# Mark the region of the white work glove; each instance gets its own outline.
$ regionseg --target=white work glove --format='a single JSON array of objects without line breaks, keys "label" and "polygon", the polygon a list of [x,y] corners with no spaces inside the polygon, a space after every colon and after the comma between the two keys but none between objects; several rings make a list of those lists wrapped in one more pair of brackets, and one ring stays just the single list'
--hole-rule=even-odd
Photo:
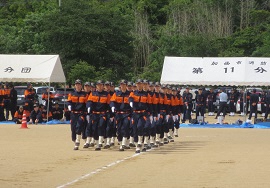
[{"label": "white work glove", "polygon": [[115,107],[111,107],[111,110],[114,114],[115,110]]},{"label": "white work glove", "polygon": [[160,119],[160,114],[158,114],[157,118]]},{"label": "white work glove", "polygon": [[130,102],[130,105],[132,109],[133,107],[133,102]]},{"label": "white work glove", "polygon": [[110,121],[113,122],[114,118],[112,117],[111,116]]},{"label": "white work glove", "polygon": [[237,103],[234,103],[234,107],[236,104]]},{"label": "white work glove", "polygon": [[42,102],[44,106],[46,105],[46,101],[44,99]]},{"label": "white work glove", "polygon": [[68,105],[68,110],[71,111],[71,105]]},{"label": "white work glove", "polygon": [[178,115],[175,115],[175,119],[178,120]]},{"label": "white work glove", "polygon": [[157,120],[157,117],[154,117],[154,122],[158,121]]},{"label": "white work glove", "polygon": [[174,123],[176,119],[176,118],[174,115],[173,118],[172,116]]},{"label": "white work glove", "polygon": [[150,120],[151,125],[153,121],[153,116],[151,115],[149,118]]},{"label": "white work glove", "polygon": [[90,115],[87,115],[86,118],[86,119],[89,124],[90,120]]},{"label": "white work glove", "polygon": [[89,106],[87,109],[88,114],[89,113],[90,113],[91,108]]},{"label": "white work glove", "polygon": [[166,121],[167,123],[169,119],[169,115],[166,115]]}]

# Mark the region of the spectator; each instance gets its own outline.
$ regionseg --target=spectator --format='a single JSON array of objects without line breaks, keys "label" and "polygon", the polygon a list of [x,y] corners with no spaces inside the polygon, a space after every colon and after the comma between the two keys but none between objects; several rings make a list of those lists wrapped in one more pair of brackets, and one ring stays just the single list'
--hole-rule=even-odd
[{"label": "spectator", "polygon": [[23,113],[24,109],[23,111],[23,106],[20,106],[19,108],[15,113],[13,120],[16,124],[21,124],[22,123]]},{"label": "spectator", "polygon": [[267,120],[270,109],[270,90],[269,90],[265,98],[266,108],[265,118],[264,116],[265,120]]},{"label": "spectator", "polygon": [[43,107],[47,109],[47,105],[49,105],[49,111],[53,110],[52,109],[52,105],[54,100],[54,95],[51,91],[50,93],[50,88],[48,88],[50,87],[46,88],[46,93],[45,91],[42,95],[42,100],[43,100],[46,102],[44,103],[45,107]]},{"label": "spectator", "polygon": [[47,120],[50,121],[52,120],[52,114],[50,110],[49,110],[47,114],[47,108],[44,108],[46,107],[42,104],[40,104],[39,107],[41,112],[42,122],[47,122]]},{"label": "spectator", "polygon": [[255,113],[255,119],[257,119],[257,105],[259,101],[259,97],[256,93],[256,89],[253,89],[253,92],[250,96],[250,112],[249,117],[247,121],[249,123],[251,122],[251,118],[253,113]]},{"label": "spectator", "polygon": [[11,88],[10,93],[10,100],[11,98],[10,108],[11,112],[12,120],[14,119],[14,115],[16,111],[17,107],[17,92],[14,88],[13,84],[10,84],[10,90]]},{"label": "spectator", "polygon": [[204,117],[204,108],[206,99],[204,94],[202,92],[202,88],[199,88],[198,91],[198,95],[197,93],[195,98],[196,104],[196,120],[199,115],[203,117]]},{"label": "spectator", "polygon": [[60,107],[59,109],[59,103],[58,105],[57,101],[52,109],[52,119],[61,120],[63,117],[63,111]]},{"label": "spectator", "polygon": [[65,108],[64,111],[65,122],[66,121],[70,121],[71,117],[70,118],[71,112],[67,109],[69,108]]},{"label": "spectator", "polygon": [[29,120],[30,125],[32,123],[39,124],[37,123],[42,123],[42,114],[40,110],[38,105],[36,104],[34,104],[33,107],[34,108],[31,112],[30,117],[30,122]]},{"label": "spectator", "polygon": [[4,86],[4,108],[6,113],[5,115],[5,119],[7,122],[9,118],[10,104],[11,103],[10,96],[10,88],[7,86],[9,86],[7,82]]},{"label": "spectator", "polygon": [[220,114],[222,112],[225,119],[225,117],[227,104],[228,100],[228,96],[227,93],[223,92],[225,91],[224,89],[220,89],[220,93],[221,92],[219,95],[220,103],[219,109],[215,118],[216,120],[217,118]]},{"label": "spectator", "polygon": [[4,98],[5,96],[4,89],[2,89],[2,84],[0,81],[0,121],[5,121],[4,110]]},{"label": "spectator", "polygon": [[35,96],[36,94],[33,88],[31,83],[27,83],[27,88],[24,93],[25,97],[25,106],[26,110],[29,110],[27,111],[32,112],[35,99]]}]

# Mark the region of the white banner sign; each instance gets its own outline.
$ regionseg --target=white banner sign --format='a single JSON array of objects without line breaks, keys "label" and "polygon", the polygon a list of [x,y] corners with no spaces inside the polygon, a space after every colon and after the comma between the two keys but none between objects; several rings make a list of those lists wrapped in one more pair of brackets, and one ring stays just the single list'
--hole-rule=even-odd
[{"label": "white banner sign", "polygon": [[263,58],[231,57],[218,58],[216,57],[207,58],[181,57],[167,57],[166,55],[164,62],[162,74],[161,79],[161,84],[200,85],[219,85],[242,86],[265,86],[270,85],[270,58]]}]

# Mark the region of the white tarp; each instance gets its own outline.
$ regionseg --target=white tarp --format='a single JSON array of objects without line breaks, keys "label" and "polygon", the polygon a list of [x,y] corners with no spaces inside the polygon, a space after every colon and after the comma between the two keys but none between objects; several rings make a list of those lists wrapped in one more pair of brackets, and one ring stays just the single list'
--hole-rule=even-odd
[{"label": "white tarp", "polygon": [[164,62],[162,74],[161,79],[161,84],[198,85],[208,85],[241,86],[270,86],[270,58],[242,57],[208,57],[203,58],[199,57],[167,57],[166,55]]},{"label": "white tarp", "polygon": [[0,70],[1,72],[0,77],[0,81],[5,82],[60,82],[64,83],[66,80],[62,67],[60,60],[59,55],[12,55],[0,54]]}]

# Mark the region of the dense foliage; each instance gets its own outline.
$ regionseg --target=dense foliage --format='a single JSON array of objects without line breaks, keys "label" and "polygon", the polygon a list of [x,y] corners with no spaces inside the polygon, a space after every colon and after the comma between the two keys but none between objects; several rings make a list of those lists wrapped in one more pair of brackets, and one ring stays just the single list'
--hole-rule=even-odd
[{"label": "dense foliage", "polygon": [[265,57],[270,56],[270,0],[264,0],[135,0],[43,0],[0,0],[0,54],[59,54],[63,65],[67,79],[70,83],[79,76],[84,81],[92,81],[101,79],[117,81],[122,78],[133,80],[137,77],[146,78],[152,80],[159,80],[163,64],[164,56],[218,57],[235,56],[248,56]]}]

